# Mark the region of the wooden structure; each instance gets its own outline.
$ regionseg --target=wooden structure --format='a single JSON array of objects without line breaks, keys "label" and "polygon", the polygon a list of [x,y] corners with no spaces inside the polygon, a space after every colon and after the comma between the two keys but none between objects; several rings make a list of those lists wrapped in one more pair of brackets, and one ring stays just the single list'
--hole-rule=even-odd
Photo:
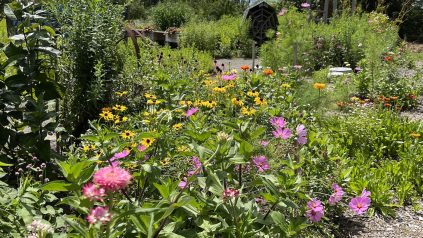
[{"label": "wooden structure", "polygon": [[253,4],[246,9],[244,13],[244,19],[250,20],[250,33],[252,37],[256,42],[259,46],[267,40],[266,34],[268,30],[274,30],[276,34],[278,22],[276,10],[265,1],[261,0],[263,1],[258,1]]}]

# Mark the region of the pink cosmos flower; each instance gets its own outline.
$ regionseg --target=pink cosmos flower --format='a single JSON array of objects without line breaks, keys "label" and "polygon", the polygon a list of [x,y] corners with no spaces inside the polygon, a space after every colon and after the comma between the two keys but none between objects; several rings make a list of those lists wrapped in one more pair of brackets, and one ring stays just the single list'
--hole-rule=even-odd
[{"label": "pink cosmos flower", "polygon": [[288,11],[288,9],[284,8],[282,8],[278,14],[278,16],[282,16],[286,14]]},{"label": "pink cosmos flower", "polygon": [[114,156],[111,158],[115,158],[118,159],[124,158],[130,154],[130,150],[124,149],[126,150],[121,151],[123,152],[115,153]]},{"label": "pink cosmos flower", "polygon": [[340,201],[341,201],[344,194],[344,192],[340,186],[335,183],[332,186],[332,190],[333,188],[334,192],[329,198],[328,202],[330,205],[334,205]]},{"label": "pink cosmos flower", "polygon": [[92,209],[87,217],[87,221],[91,224],[97,223],[98,222],[102,222],[100,223],[104,224],[110,221],[111,217],[111,213],[110,213],[108,208],[106,207],[97,207],[93,209]]},{"label": "pink cosmos flower", "polygon": [[263,140],[259,142],[260,145],[264,147],[267,147],[269,143],[269,141],[268,141]]},{"label": "pink cosmos flower", "polygon": [[306,211],[306,215],[309,219],[309,220],[313,222],[317,222],[321,220],[321,219],[324,215],[324,207],[321,201],[317,199],[313,199],[307,203],[308,210]]},{"label": "pink cosmos flower", "polygon": [[179,182],[178,186],[180,189],[184,189],[187,185],[187,178],[185,177]]},{"label": "pink cosmos flower", "polygon": [[297,140],[297,142],[302,145],[306,144],[307,142],[307,132],[304,125],[302,124],[301,124],[296,127],[297,137],[298,135]]},{"label": "pink cosmos flower", "polygon": [[226,81],[228,81],[233,80],[237,78],[237,74],[233,73],[232,74],[226,75],[225,74],[221,76],[222,79]]},{"label": "pink cosmos flower", "polygon": [[303,8],[309,8],[312,6],[308,3],[302,3],[301,6]]},{"label": "pink cosmos flower", "polygon": [[194,108],[190,108],[192,109],[187,110],[186,115],[186,117],[189,117],[193,115],[200,110],[196,107]]},{"label": "pink cosmos flower", "polygon": [[258,198],[255,198],[255,202],[259,204],[259,205],[263,205],[262,206],[267,204],[267,202],[264,198],[260,197],[256,197]]},{"label": "pink cosmos flower", "polygon": [[269,170],[270,168],[267,158],[264,156],[256,156],[258,157],[254,157],[253,160],[254,165],[256,166],[259,172],[264,172],[265,170]]},{"label": "pink cosmos flower", "polygon": [[285,140],[291,137],[292,135],[292,134],[291,130],[287,128],[283,129],[281,128],[277,128],[276,130],[272,132],[275,138],[280,138]]},{"label": "pink cosmos flower", "polygon": [[358,215],[365,213],[368,209],[370,205],[371,201],[372,200],[368,197],[354,197],[356,198],[352,198],[349,204],[350,210],[351,208],[353,212]]},{"label": "pink cosmos flower", "polygon": [[223,195],[224,198],[231,198],[239,196],[240,193],[239,190],[231,188],[228,188],[224,190]]},{"label": "pink cosmos flower", "polygon": [[138,151],[142,152],[143,151],[147,149],[144,145],[138,145],[137,147]]},{"label": "pink cosmos flower", "polygon": [[363,189],[363,190],[360,196],[363,197],[370,197],[371,193],[372,192],[365,190],[367,189]]},{"label": "pink cosmos flower", "polygon": [[319,222],[324,215],[324,210],[319,211],[311,210],[307,210],[306,213],[307,219],[308,217],[310,221],[315,222]]},{"label": "pink cosmos flower", "polygon": [[82,190],[83,196],[84,196],[90,200],[93,201],[95,200],[102,201],[103,199],[106,195],[105,189],[98,186],[92,183],[87,183],[89,184],[84,185]]},{"label": "pink cosmos flower", "polygon": [[112,166],[108,166],[100,169],[94,174],[93,178],[93,182],[98,185],[105,189],[107,191],[115,191],[123,189],[127,187],[130,182],[132,178],[131,174],[127,171],[126,170],[119,167]]},{"label": "pink cosmos flower", "polygon": [[284,128],[286,123],[285,119],[282,117],[274,117],[270,119],[270,123],[276,128]]}]

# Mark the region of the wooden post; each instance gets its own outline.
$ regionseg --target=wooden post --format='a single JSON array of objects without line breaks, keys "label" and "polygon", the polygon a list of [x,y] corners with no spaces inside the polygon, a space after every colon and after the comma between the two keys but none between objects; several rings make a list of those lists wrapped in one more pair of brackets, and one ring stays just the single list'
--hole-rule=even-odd
[{"label": "wooden post", "polygon": [[357,0],[352,0],[352,9],[351,7],[352,14],[354,14],[356,10],[357,2]]},{"label": "wooden post", "polygon": [[337,16],[337,11],[338,11],[337,7],[337,3],[338,1],[337,0],[333,0],[333,17]]},{"label": "wooden post", "polygon": [[327,23],[328,22],[328,18],[329,4],[329,0],[325,0],[324,4],[324,8],[323,19],[324,23]]}]

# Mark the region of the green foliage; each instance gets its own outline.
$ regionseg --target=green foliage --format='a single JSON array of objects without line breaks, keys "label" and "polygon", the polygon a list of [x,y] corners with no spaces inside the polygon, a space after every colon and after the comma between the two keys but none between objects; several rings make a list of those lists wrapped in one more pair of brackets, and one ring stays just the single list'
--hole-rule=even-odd
[{"label": "green foliage", "polygon": [[52,28],[44,24],[44,16],[32,13],[37,5],[31,1],[31,7],[24,7],[23,3],[15,2],[5,6],[7,16],[12,19],[19,20],[18,34],[10,37],[11,42],[4,46],[3,52],[6,59],[2,59],[0,71],[0,155],[1,161],[9,161],[17,165],[17,159],[28,158],[35,156],[46,162],[50,161],[51,154],[49,134],[53,133],[57,127],[55,106],[57,101],[63,94],[63,90],[56,80],[57,65],[56,60],[60,52],[56,49],[55,32]]},{"label": "green foliage", "polygon": [[144,5],[144,1],[142,0],[133,0],[128,4],[127,9],[128,19],[132,20],[135,19],[144,19],[147,17],[147,13],[145,8]]},{"label": "green foliage", "polygon": [[180,43],[182,47],[192,47],[209,52],[215,57],[221,58],[239,56],[247,56],[251,53],[252,41],[249,37],[248,30],[248,24],[243,21],[241,17],[231,17],[227,16],[217,21],[192,21],[183,27],[180,39]]},{"label": "green foliage", "polygon": [[[62,113],[63,123],[67,129],[73,131],[73,135],[79,135],[88,128],[88,120],[95,118],[97,110],[110,100],[110,95],[113,87],[112,82],[116,80],[121,69],[121,56],[116,53],[118,48],[117,44],[121,40],[122,34],[122,14],[123,10],[120,5],[115,5],[106,0],[93,1],[87,0],[73,0],[62,2],[62,7],[57,7],[60,5],[52,5],[51,9],[61,26],[61,30],[67,34],[62,40],[62,44],[63,54],[59,61],[61,73],[60,82],[66,87],[65,98],[62,105],[63,108]],[[81,101],[85,102],[84,107],[79,106]]]},{"label": "green foliage", "polygon": [[151,9],[151,13],[152,19],[155,25],[160,29],[164,31],[171,27],[180,27],[184,24],[189,21],[190,18],[194,11],[189,4],[182,2],[178,2],[164,1],[166,2],[161,2],[152,8]]}]

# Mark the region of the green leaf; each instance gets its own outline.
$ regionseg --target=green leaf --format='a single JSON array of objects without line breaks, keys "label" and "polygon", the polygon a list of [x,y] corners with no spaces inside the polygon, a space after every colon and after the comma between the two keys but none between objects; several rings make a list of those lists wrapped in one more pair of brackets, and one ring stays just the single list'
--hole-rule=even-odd
[{"label": "green leaf", "polygon": [[254,150],[254,146],[252,145],[248,142],[243,140],[240,144],[240,148],[239,152],[244,155],[244,156],[249,157],[249,156]]},{"label": "green leaf", "polygon": [[168,199],[170,195],[170,190],[166,184],[162,184],[154,183],[153,184],[158,190],[160,194],[164,199]]},{"label": "green leaf", "polygon": [[7,17],[11,20],[16,21],[17,19],[17,18],[14,13],[12,9],[9,5],[10,4],[6,4],[5,6],[4,4],[4,12]]},{"label": "green leaf", "polygon": [[58,180],[59,181],[54,181],[44,184],[41,188],[41,190],[46,191],[73,191],[78,188],[74,185],[70,183],[68,183],[64,181]]},{"label": "green leaf", "polygon": [[14,165],[12,164],[8,164],[0,161],[0,167],[6,167]]}]

